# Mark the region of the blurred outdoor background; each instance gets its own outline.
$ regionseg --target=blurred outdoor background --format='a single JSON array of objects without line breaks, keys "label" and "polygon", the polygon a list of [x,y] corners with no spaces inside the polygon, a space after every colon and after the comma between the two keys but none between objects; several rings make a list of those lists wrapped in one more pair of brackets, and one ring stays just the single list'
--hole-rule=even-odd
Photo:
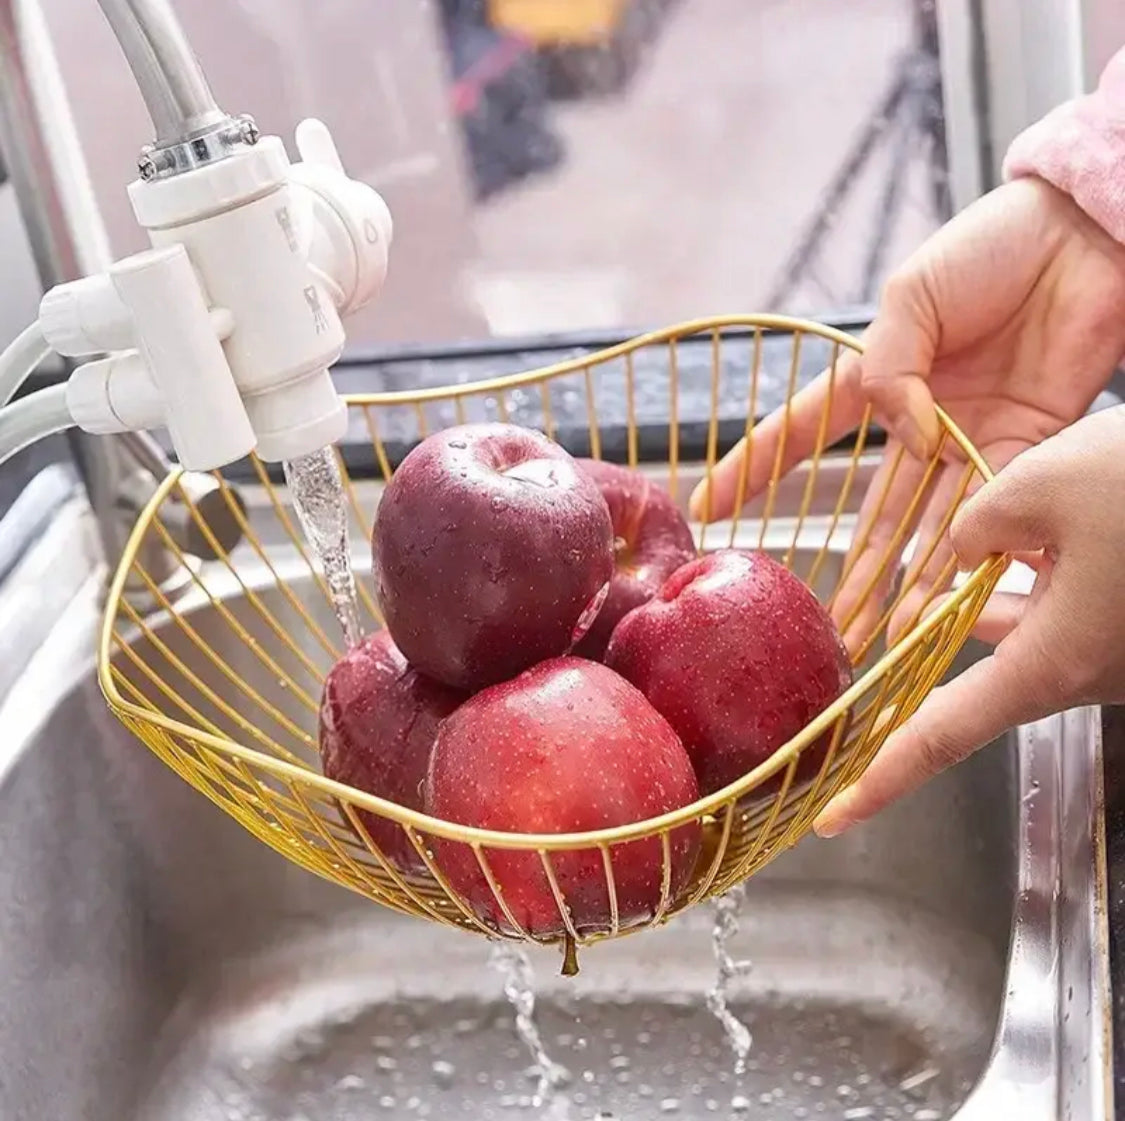
[{"label": "blurred outdoor background", "polygon": [[[718,312],[776,310],[822,313],[870,303],[887,271],[948,214],[941,91],[933,0],[377,0],[229,0],[221,5],[182,3],[179,11],[225,108],[253,111],[263,128],[289,138],[301,117],[315,113],[330,122],[349,170],[385,192],[397,222],[390,280],[384,298],[348,326],[351,344],[446,341],[591,329],[647,327]],[[139,99],[96,5],[79,0],[45,0],[113,252],[122,254],[144,245],[122,189],[148,130]],[[27,318],[19,300],[7,314]]]}]

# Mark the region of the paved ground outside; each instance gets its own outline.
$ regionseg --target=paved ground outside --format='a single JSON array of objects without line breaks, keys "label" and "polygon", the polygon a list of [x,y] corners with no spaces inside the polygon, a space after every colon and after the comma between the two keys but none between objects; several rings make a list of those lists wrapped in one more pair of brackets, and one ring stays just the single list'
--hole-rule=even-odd
[{"label": "paved ground outside", "polygon": [[[787,308],[762,308],[779,271],[853,141],[883,96],[901,53],[911,45],[911,0],[868,0],[847,4],[826,0],[683,0],[671,10],[644,65],[622,98],[556,104],[553,111],[569,154],[558,171],[510,190],[476,211],[477,257],[469,271],[471,291],[494,332],[500,334],[670,322],[699,314],[751,310],[823,311],[855,299],[891,162],[886,153],[871,160],[826,247],[820,286],[806,283]],[[909,160],[902,216],[890,233],[887,261],[899,261],[934,227],[924,154],[916,150]]]}]

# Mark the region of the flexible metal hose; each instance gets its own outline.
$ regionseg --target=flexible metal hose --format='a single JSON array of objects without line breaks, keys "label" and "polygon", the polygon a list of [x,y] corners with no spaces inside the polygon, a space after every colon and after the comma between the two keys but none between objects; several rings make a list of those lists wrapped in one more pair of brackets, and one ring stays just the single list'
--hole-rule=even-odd
[{"label": "flexible metal hose", "polygon": [[173,143],[225,120],[225,114],[219,109],[205,76],[169,0],[99,0],[99,4],[122,48],[152,119],[157,145]]}]

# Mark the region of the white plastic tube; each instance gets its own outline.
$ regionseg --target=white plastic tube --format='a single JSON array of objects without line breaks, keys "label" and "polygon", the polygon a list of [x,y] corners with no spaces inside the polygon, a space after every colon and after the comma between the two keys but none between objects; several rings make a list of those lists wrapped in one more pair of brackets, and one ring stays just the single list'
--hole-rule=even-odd
[{"label": "white plastic tube", "polygon": [[[162,411],[182,468],[202,471],[218,469],[242,458],[255,449],[256,437],[188,255],[181,243],[133,255],[114,265],[110,274],[123,304],[130,309],[135,325],[139,355],[164,407]],[[127,423],[138,418],[120,401],[114,412]]]},{"label": "white plastic tube", "polygon": [[43,438],[71,427],[74,423],[67,406],[65,382],[35,392],[15,402],[0,408],[0,464],[27,446]]},{"label": "white plastic tube", "polygon": [[6,405],[24,382],[51,353],[51,349],[44,337],[40,324],[36,321],[19,334],[0,355],[0,406]]}]

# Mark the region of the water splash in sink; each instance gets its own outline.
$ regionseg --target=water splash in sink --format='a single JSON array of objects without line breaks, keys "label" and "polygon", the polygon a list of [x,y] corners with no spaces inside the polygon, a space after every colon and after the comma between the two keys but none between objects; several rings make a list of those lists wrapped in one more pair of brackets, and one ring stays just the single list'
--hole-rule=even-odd
[{"label": "water splash in sink", "polygon": [[715,901],[715,917],[712,935],[713,950],[717,966],[717,981],[706,997],[708,1008],[720,1023],[735,1056],[735,1075],[740,1076],[745,1073],[747,1061],[752,1044],[752,1037],[748,1028],[730,1009],[728,1004],[731,982],[748,973],[752,967],[751,961],[734,959],[730,951],[730,941],[738,933],[740,913],[745,899],[745,884],[739,884]]},{"label": "water splash in sink", "polygon": [[355,581],[350,559],[348,536],[348,514],[339,466],[334,448],[326,447],[316,453],[283,462],[283,470],[297,516],[309,546],[321,563],[333,608],[342,629],[348,649],[357,645],[362,638]]},{"label": "water splash in sink", "polygon": [[570,1075],[567,1069],[551,1059],[547,1053],[534,1018],[535,1000],[531,962],[525,950],[509,942],[496,941],[490,950],[489,965],[502,976],[505,996],[514,1010],[517,1034],[531,1056],[538,1072],[538,1082],[534,1099],[535,1106],[550,1105],[547,1117],[552,1121],[566,1121],[567,1105],[565,1098],[558,1096],[557,1091],[569,1081]]}]

